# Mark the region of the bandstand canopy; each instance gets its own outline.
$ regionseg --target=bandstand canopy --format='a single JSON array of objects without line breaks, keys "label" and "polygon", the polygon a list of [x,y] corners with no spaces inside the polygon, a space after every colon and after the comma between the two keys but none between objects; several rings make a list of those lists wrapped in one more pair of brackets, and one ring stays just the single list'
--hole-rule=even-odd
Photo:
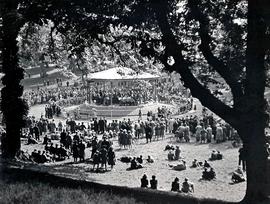
[{"label": "bandstand canopy", "polygon": [[137,73],[133,70],[129,68],[123,67],[116,67],[118,68],[113,68],[106,70],[90,74],[88,78],[86,79],[93,81],[104,81],[123,80],[151,80],[160,78],[160,76],[151,74],[146,72],[141,72]]}]

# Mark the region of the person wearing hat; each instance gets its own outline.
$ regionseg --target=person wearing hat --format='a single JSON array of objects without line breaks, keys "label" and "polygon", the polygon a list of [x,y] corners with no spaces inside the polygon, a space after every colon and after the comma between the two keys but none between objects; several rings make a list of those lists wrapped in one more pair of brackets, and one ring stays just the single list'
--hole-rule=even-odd
[{"label": "person wearing hat", "polygon": [[150,181],[150,188],[156,190],[157,189],[157,185],[158,181],[157,182],[156,177],[157,176],[153,175],[151,180]]},{"label": "person wearing hat", "polygon": [[179,192],[180,190],[179,183],[179,179],[176,177],[174,181],[172,183],[171,187],[171,191],[175,192]]},{"label": "person wearing hat", "polygon": [[149,184],[147,177],[145,173],[141,179],[141,187],[143,188],[147,188],[148,186],[148,182]]},{"label": "person wearing hat", "polygon": [[189,183],[188,178],[185,178],[184,183],[183,181],[181,191],[185,193],[190,193],[194,192],[194,186],[190,181]]}]

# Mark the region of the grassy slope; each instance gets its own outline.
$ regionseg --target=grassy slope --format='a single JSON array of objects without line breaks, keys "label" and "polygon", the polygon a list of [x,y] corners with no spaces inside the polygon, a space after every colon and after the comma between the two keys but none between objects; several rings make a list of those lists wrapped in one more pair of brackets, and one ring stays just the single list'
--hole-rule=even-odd
[{"label": "grassy slope", "polygon": [[102,204],[115,204],[119,203],[124,204],[133,204],[137,203],[134,198],[123,197],[117,196],[109,193],[103,192],[99,193],[92,191],[94,190],[80,189],[81,188],[75,189],[52,186],[48,184],[40,183],[35,181],[31,181],[20,183],[17,182],[13,183],[7,183],[0,180],[0,203],[3,204],[37,204],[47,204],[51,203],[66,204],[72,203],[85,204],[93,203]]},{"label": "grassy slope", "polygon": [[139,203],[139,201],[144,203],[163,204],[235,204],[230,202],[219,201],[214,199],[199,199],[189,196],[183,196],[183,194],[158,191],[139,188],[131,188],[106,185],[74,179],[64,177],[50,174],[43,171],[32,170],[23,168],[25,164],[14,162],[2,163],[0,160],[0,204],[11,203],[28,204],[35,203],[33,204],[46,203],[61,203],[65,204],[72,203],[111,203],[128,204]]}]

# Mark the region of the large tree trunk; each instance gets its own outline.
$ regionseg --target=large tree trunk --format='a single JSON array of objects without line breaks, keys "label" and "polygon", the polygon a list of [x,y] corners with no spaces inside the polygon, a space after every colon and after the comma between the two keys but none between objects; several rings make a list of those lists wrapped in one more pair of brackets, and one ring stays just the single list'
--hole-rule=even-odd
[{"label": "large tree trunk", "polygon": [[266,75],[265,61],[266,51],[266,43],[265,45],[267,27],[265,13],[264,11],[267,0],[256,0],[258,1],[248,0],[248,24],[247,47],[246,60],[246,75],[245,94],[241,108],[243,115],[241,122],[243,126],[241,128],[240,134],[242,134],[242,138],[247,151],[247,186],[245,199],[246,203],[260,203],[260,201],[265,201],[267,197],[269,189],[267,187],[268,174],[266,146],[265,129],[268,119],[268,115],[266,115],[266,102],[264,98]]},{"label": "large tree trunk", "polygon": [[[247,122],[244,128],[239,132],[242,138],[248,138],[243,141],[244,143],[244,147],[247,152],[247,183],[246,194],[244,199],[244,203],[252,204],[255,203],[266,202],[267,198],[267,195],[269,195],[268,182],[268,172],[269,170],[267,166],[267,158],[265,134],[264,131],[265,127],[265,123],[264,119],[260,118],[253,117],[250,114],[249,118],[254,118],[254,120]],[[243,121],[246,122],[246,120]]]},{"label": "large tree trunk", "polygon": [[4,76],[2,80],[4,87],[1,91],[2,100],[1,101],[1,108],[3,115],[6,127],[6,135],[3,139],[2,144],[2,156],[5,158],[14,158],[15,155],[20,148],[20,131],[24,124],[24,117],[27,113],[27,108],[26,104],[21,97],[23,92],[23,88],[20,84],[20,82],[23,78],[23,69],[18,66],[18,52],[17,39],[18,33],[22,24],[18,15],[16,11],[17,9],[17,5],[16,1],[7,1],[3,8],[1,8],[3,12],[3,31],[2,35],[3,43],[3,68]]}]

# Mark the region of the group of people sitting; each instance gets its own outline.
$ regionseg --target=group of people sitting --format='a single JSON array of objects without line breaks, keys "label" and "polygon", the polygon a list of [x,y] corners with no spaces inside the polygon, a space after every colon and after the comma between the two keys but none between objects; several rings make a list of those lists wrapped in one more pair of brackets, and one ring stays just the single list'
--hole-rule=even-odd
[{"label": "group of people sitting", "polygon": [[202,173],[202,179],[205,180],[212,180],[216,178],[216,173],[214,169],[214,168],[209,165],[208,167],[204,167],[204,169]]},{"label": "group of people sitting", "polygon": [[54,159],[52,154],[51,154],[47,151],[43,151],[42,154],[40,150],[37,151],[35,148],[34,150],[31,154],[31,157],[30,157],[33,162],[39,163],[43,163],[53,161],[53,159]]},{"label": "group of people sitting", "polygon": [[223,155],[219,152],[221,151],[213,150],[211,154],[210,159],[212,161],[218,160],[222,160],[223,159]]},{"label": "group of people sitting", "polygon": [[40,164],[47,162],[53,161],[53,155],[52,155],[47,151],[43,151],[35,149],[34,150],[30,155],[28,152],[29,151],[24,151],[22,150],[18,151],[15,157],[17,159],[21,161],[28,162],[32,162]]},{"label": "group of people sitting", "polygon": [[[175,151],[174,149],[175,148],[168,145],[165,147],[165,150],[169,150],[168,155],[167,154],[168,161],[175,161],[180,159],[180,155],[181,151],[179,147],[180,146],[176,146]],[[173,149],[174,150],[174,154],[173,151]]]},{"label": "group of people sitting", "polygon": [[147,163],[154,163],[154,160],[149,154],[145,160],[141,154],[139,157],[132,157],[134,158],[130,157],[124,156],[119,159],[121,162],[126,163],[130,163],[130,167],[126,169],[128,170],[127,171],[139,169],[144,167],[143,166],[142,164],[145,163],[142,161],[146,160]]},{"label": "group of people sitting", "polygon": [[54,88],[49,88],[47,87],[34,89],[29,91],[25,91],[23,95],[23,98],[27,100],[30,106],[37,104],[42,104],[50,102],[48,101],[53,101],[57,104],[62,106],[63,105],[74,105],[79,103],[77,102],[82,102],[86,100],[86,90],[81,87],[78,87],[74,85],[75,86],[66,86]]},{"label": "group of people sitting", "polygon": [[171,191],[176,192],[191,193],[195,192],[194,191],[194,187],[193,183],[189,182],[188,178],[185,178],[183,184],[182,182],[182,186],[180,190],[179,178],[176,177],[174,181],[172,183],[171,187]]},{"label": "group of people sitting", "polygon": [[[149,182],[147,178],[147,176],[145,173],[141,179],[141,188],[148,188]],[[156,177],[157,176],[153,175],[151,180],[150,181],[150,188],[154,190],[155,190],[157,189],[158,181],[157,182]]]}]

